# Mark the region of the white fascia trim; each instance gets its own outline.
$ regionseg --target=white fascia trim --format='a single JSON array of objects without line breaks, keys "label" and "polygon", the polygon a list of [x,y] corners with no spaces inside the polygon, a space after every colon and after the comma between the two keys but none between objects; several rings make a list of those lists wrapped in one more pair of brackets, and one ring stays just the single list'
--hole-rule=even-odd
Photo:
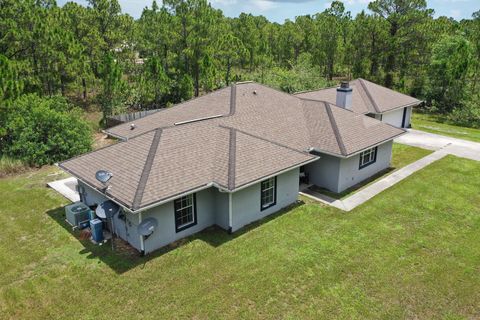
[{"label": "white fascia trim", "polygon": [[227,192],[231,193],[239,191],[255,184],[261,181],[277,176],[302,166],[318,160],[320,158],[319,156],[315,156],[315,158],[306,161],[299,164],[280,171],[274,173],[270,175],[262,177],[253,181],[243,185],[235,189],[231,190],[227,190]]},{"label": "white fascia trim", "polygon": [[342,158],[347,158],[347,156],[336,154],[321,150],[314,147],[310,147],[307,151],[308,152],[312,152],[321,153],[335,157]]},{"label": "white fascia trim", "polygon": [[356,155],[361,153],[366,150],[373,148],[386,143],[390,141],[392,141],[400,136],[406,134],[404,133],[408,133],[405,131],[400,134],[388,139],[378,143],[370,146],[361,150],[357,151],[356,152],[349,155],[344,158],[349,158]]},{"label": "white fascia trim", "polygon": [[[121,204],[115,199],[109,196],[102,192],[97,188],[86,182],[82,180],[77,177],[76,178],[84,183],[90,187],[98,191],[103,195],[114,202],[120,205],[124,209],[129,212],[133,214],[141,213],[142,212],[158,206],[190,194],[194,193],[213,187],[217,188],[221,192],[232,193],[241,190],[257,183],[264,180],[284,173],[317,160],[321,157],[315,155],[315,158],[309,160],[301,163],[297,165],[280,171],[253,181],[242,186],[236,189],[229,190],[222,186],[214,182],[211,182],[205,185],[195,189],[189,190],[185,192],[148,205],[137,210],[133,210]],[[72,173],[67,171],[70,175]],[[66,171],[62,167],[62,170]]]},{"label": "white fascia trim", "polygon": [[366,112],[369,113],[374,114],[378,114],[382,115],[400,109],[408,107],[411,107],[419,105],[425,101],[418,101],[420,102],[416,102],[400,106],[394,108],[386,111],[377,113],[378,112]]},{"label": "white fascia trim", "polygon": [[190,190],[185,192],[165,199],[151,204],[141,208],[135,211],[132,211],[132,213],[139,213],[158,206],[163,204],[169,202],[187,195],[201,191],[209,188],[214,186],[220,189],[221,187],[215,183],[209,183],[205,185],[195,189]]},{"label": "white fascia trim", "polygon": [[323,153],[329,155],[339,158],[346,159],[361,153],[366,150],[373,148],[388,142],[389,141],[393,140],[407,133],[407,131],[405,131],[393,137],[380,142],[367,147],[353,153],[346,156],[343,155],[333,154],[314,148],[310,148],[309,151],[314,151],[319,153]]},{"label": "white fascia trim", "polygon": [[71,172],[59,166],[57,162],[57,164],[54,164],[63,171],[71,175],[77,179],[79,181],[80,181],[91,188],[95,190],[108,199],[116,203],[125,210],[131,213],[134,213],[131,209],[126,206],[122,204],[116,199],[108,195],[104,192],[103,192],[98,188],[91,184],[87,182],[75,175]]}]

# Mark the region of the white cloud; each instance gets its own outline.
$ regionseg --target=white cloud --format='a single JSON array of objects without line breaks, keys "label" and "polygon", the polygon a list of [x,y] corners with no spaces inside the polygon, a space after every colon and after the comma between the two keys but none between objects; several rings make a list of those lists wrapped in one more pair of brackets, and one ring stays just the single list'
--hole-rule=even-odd
[{"label": "white cloud", "polygon": [[[229,6],[240,5],[244,11],[251,11],[252,8],[258,11],[267,11],[273,9],[277,7],[279,2],[293,2],[293,0],[287,0],[289,1],[281,0],[248,0],[244,1],[236,0],[209,0],[214,5],[222,6],[226,7]],[[300,0],[303,1],[305,0]]]},{"label": "white cloud", "polygon": [[249,2],[260,11],[267,11],[277,7],[277,5],[274,1],[262,0],[250,0]]},{"label": "white cloud", "polygon": [[238,3],[238,0],[210,0],[210,3],[218,5],[223,5],[225,6],[230,5],[234,5]]},{"label": "white cloud", "polygon": [[462,14],[461,15],[461,10],[457,9],[454,9],[450,10],[450,16],[455,19],[459,19],[460,18]]},{"label": "white cloud", "polygon": [[[349,11],[349,6],[358,5],[367,5],[374,0],[339,0],[344,3],[346,7],[346,11]],[[331,6],[332,1],[327,1],[324,5],[325,8],[330,8]]]},{"label": "white cloud", "polygon": [[343,2],[348,5],[363,4],[368,4],[372,1],[374,0],[344,0],[341,2]]}]

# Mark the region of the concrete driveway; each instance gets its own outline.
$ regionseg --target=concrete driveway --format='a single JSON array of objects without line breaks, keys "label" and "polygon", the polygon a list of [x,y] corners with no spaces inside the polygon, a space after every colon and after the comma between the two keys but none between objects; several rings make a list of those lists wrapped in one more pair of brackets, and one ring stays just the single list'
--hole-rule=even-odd
[{"label": "concrete driveway", "polygon": [[408,129],[408,132],[394,141],[396,142],[419,147],[431,150],[439,150],[442,152],[473,160],[480,161],[480,143],[445,136],[412,129]]}]

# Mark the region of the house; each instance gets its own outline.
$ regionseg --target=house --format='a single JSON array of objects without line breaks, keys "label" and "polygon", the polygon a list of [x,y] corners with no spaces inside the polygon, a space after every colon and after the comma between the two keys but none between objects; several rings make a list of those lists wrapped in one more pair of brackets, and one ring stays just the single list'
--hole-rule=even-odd
[{"label": "house", "polygon": [[[336,100],[340,105],[288,94],[257,83],[238,83],[152,114],[143,118],[108,129],[105,133],[122,140],[118,143],[62,162],[58,165],[78,179],[81,201],[90,206],[96,206],[107,200],[116,202],[122,209],[112,218],[114,232],[141,252],[148,253],[214,224],[232,233],[253,221],[260,219],[296,202],[299,190],[299,175],[305,176],[315,185],[339,192],[389,167],[393,140],[405,131],[355,111],[355,89],[350,90],[347,82],[336,90]],[[139,228],[149,217],[154,219],[156,227],[152,234],[142,235]],[[111,173],[111,179],[105,184],[96,179],[96,174],[100,169]],[[371,93],[378,103],[383,101],[374,96],[376,91]]]},{"label": "house", "polygon": [[[348,108],[357,113],[363,114],[400,128],[406,128],[410,127],[410,121],[413,107],[418,106],[422,101],[371,82],[360,78],[349,82],[349,88],[352,92],[351,96],[351,100],[348,104]],[[297,93],[298,97],[323,101],[333,104],[339,105],[337,100],[336,87]]]}]

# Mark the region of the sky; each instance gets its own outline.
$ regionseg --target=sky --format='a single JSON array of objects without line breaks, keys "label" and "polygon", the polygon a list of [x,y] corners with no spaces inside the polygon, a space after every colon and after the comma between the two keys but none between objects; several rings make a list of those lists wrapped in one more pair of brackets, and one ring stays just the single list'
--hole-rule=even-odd
[{"label": "sky", "polygon": [[[282,23],[285,19],[289,19],[293,20],[296,16],[321,12],[330,6],[331,0],[210,0],[212,6],[223,11],[226,16],[233,17],[237,16],[242,12],[251,13],[255,15],[264,15],[271,21]],[[445,16],[452,17],[458,20],[465,18],[470,18],[473,12],[480,10],[480,0],[427,0],[427,6],[435,10],[435,16]],[[135,18],[139,17],[144,7],[151,6],[152,0],[118,0],[121,5],[123,11],[131,15]],[[341,0],[345,3],[346,10],[351,12],[353,17],[362,10],[366,9],[370,0]],[[87,0],[73,0],[86,6]],[[63,5],[68,0],[57,0],[58,5]],[[161,0],[156,0],[159,5]]]}]

